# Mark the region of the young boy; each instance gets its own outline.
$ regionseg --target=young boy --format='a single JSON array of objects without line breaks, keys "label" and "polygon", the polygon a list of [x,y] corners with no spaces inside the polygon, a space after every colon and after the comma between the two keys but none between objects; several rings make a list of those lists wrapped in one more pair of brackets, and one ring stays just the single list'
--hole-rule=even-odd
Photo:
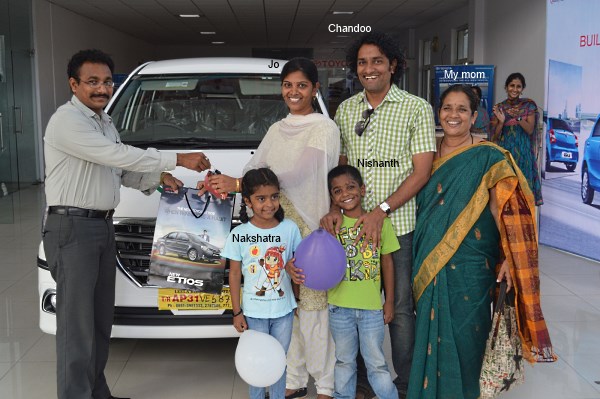
[{"label": "young boy", "polygon": [[[362,251],[363,239],[354,243],[360,228],[353,227],[358,218],[366,212],[362,209],[361,200],[365,193],[365,186],[359,171],[350,165],[340,165],[331,170],[328,175],[328,186],[332,202],[343,211],[343,222],[337,237],[345,248],[348,263],[345,277],[338,285],[328,291],[329,315],[330,328],[335,345],[336,362],[334,372],[335,398],[354,399],[356,391],[356,359],[359,348],[366,364],[368,380],[379,399],[398,399],[398,393],[388,369],[383,352],[385,327],[394,317],[394,273],[391,253],[399,249],[399,244],[389,218],[384,220],[379,248],[373,248],[371,243]],[[383,279],[385,302],[381,304],[381,283]]]}]

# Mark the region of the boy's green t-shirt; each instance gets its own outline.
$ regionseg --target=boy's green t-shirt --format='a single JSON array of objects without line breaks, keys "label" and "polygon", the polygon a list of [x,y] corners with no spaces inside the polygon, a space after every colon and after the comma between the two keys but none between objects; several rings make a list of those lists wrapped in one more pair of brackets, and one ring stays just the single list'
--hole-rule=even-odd
[{"label": "boy's green t-shirt", "polygon": [[373,310],[382,309],[381,294],[381,277],[380,254],[388,254],[401,248],[390,220],[386,217],[382,229],[380,248],[373,250],[372,245],[368,246],[364,252],[360,252],[363,239],[356,245],[352,244],[361,228],[354,229],[353,226],[357,220],[344,215],[340,232],[337,237],[344,247],[346,252],[347,264],[346,273],[343,280],[336,286],[328,290],[328,303],[334,305],[349,308]]}]

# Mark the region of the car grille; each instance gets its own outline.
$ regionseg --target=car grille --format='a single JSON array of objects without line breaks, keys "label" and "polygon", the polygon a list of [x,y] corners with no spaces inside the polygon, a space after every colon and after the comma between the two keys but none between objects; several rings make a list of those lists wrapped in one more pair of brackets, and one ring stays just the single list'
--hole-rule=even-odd
[{"label": "car grille", "polygon": [[[135,284],[141,287],[157,287],[148,283],[148,277],[150,261],[156,218],[136,218],[134,219],[122,219],[116,222],[114,226],[115,230],[115,237],[117,249],[117,265]],[[224,279],[224,284],[228,285],[229,266],[227,262]],[[240,223],[238,221],[234,221],[234,226]]]},{"label": "car grille", "polygon": [[147,283],[155,224],[156,218],[148,218],[146,219],[124,219],[115,224],[115,237],[117,249],[117,263],[123,272],[135,283],[139,286],[151,286]]}]

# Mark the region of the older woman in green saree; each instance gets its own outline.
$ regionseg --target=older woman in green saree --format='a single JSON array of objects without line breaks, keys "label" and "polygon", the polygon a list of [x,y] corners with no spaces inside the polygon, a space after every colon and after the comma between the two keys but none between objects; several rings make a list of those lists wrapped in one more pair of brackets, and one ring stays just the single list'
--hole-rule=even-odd
[{"label": "older woman in green saree", "polygon": [[534,219],[534,200],[525,178],[514,162],[509,152],[493,144],[473,137],[470,128],[476,117],[476,99],[468,86],[455,85],[448,88],[441,97],[439,115],[444,134],[435,159],[430,180],[417,196],[417,220],[414,239],[414,273],[413,290],[417,308],[416,340],[408,392],[409,399],[449,398],[472,399],[480,396],[479,380],[486,340],[491,327],[491,304],[497,280],[507,279],[509,288],[515,289],[519,330],[524,346],[525,357],[531,361],[551,361],[555,359],[539,303],[539,277],[537,265],[537,240]]}]

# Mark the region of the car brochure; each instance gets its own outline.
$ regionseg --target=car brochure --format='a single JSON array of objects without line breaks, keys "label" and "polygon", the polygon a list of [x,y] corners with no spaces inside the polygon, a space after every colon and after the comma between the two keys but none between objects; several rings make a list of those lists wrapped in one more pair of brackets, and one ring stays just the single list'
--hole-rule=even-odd
[{"label": "car brochure", "polygon": [[220,294],[223,289],[225,262],[220,255],[231,227],[235,196],[230,195],[225,198],[219,198],[207,193],[198,196],[199,190],[184,187],[175,192],[168,190],[163,190],[160,200],[151,255],[148,282],[164,288],[173,288],[215,294]]}]

